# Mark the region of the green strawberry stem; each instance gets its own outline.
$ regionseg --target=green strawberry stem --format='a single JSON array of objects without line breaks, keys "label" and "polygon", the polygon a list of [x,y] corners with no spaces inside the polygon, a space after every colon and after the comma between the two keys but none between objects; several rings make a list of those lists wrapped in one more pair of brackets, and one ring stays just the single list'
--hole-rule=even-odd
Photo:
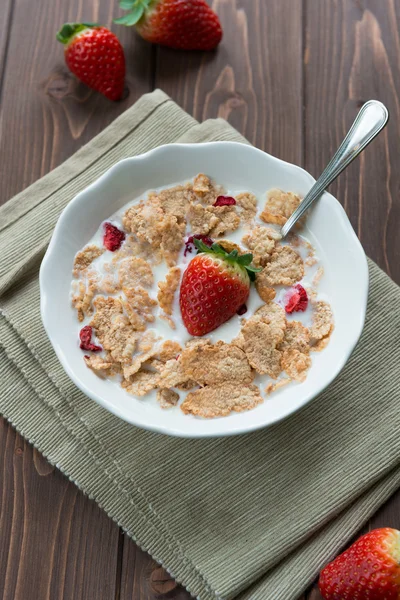
[{"label": "green strawberry stem", "polygon": [[151,5],[157,3],[155,2],[159,0],[120,0],[120,8],[129,11],[127,14],[121,17],[114,20],[114,23],[129,26],[136,25],[149,9]]},{"label": "green strawberry stem", "polygon": [[56,39],[63,44],[67,44],[76,34],[89,28],[98,27],[99,25],[95,23],[65,23],[57,33],[56,35]]},{"label": "green strawberry stem", "polygon": [[234,264],[235,263],[244,268],[247,272],[251,281],[255,281],[255,274],[261,271],[262,269],[252,265],[253,255],[250,253],[239,255],[237,250],[233,250],[229,253],[224,250],[219,244],[213,243],[210,248],[201,239],[194,238],[194,245],[200,253],[206,253],[216,255],[230,263]]}]

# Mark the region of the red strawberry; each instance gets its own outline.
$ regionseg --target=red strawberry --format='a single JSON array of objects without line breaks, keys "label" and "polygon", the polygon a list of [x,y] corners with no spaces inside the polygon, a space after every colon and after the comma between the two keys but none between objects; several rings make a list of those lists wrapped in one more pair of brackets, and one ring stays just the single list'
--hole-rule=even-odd
[{"label": "red strawberry", "polygon": [[319,587],[324,600],[398,600],[400,596],[400,531],[389,528],[383,528],[374,530],[361,537],[347,550],[340,555],[321,572],[319,583]]},{"label": "red strawberry", "polygon": [[208,5],[205,0],[120,0],[120,7],[130,11],[127,15],[115,20],[115,23],[127,25],[135,25],[138,32],[145,40],[178,49],[193,50],[212,50],[218,45],[222,37],[222,30],[218,16]]},{"label": "red strawberry", "polygon": [[101,93],[111,100],[117,100],[121,98],[124,89],[125,69],[125,59],[123,49],[117,37],[105,27],[87,23],[80,24],[76,23],[68,23],[63,25],[57,35],[57,39],[65,45],[65,57],[66,63],[71,72],[75,74],[78,79],[93,89]]},{"label": "red strawberry", "polygon": [[180,289],[180,307],[183,321],[189,333],[194,336],[202,336],[212,331],[235,315],[238,310],[246,301],[249,295],[250,281],[254,279],[254,275],[259,269],[251,266],[252,254],[239,255],[235,249],[229,255],[219,244],[213,244],[210,248],[200,240],[194,238],[194,243],[199,252],[190,262],[183,276]]}]

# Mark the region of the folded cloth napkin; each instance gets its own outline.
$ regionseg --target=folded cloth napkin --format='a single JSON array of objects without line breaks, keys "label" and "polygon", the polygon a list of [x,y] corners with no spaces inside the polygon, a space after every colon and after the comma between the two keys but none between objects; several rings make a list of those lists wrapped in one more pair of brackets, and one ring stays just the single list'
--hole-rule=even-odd
[{"label": "folded cloth napkin", "polygon": [[117,161],[165,143],[244,139],[223,120],[211,120],[199,125],[159,90],[146,96],[64,164],[7,203],[0,214],[0,411],[17,429],[114,519],[140,546],[146,550],[195,596],[205,600],[225,598],[295,600],[321,568],[400,484],[400,375],[399,312],[400,290],[373,262],[369,262],[371,283],[366,324],[362,338],[343,372],[326,391],[295,415],[267,429],[237,437],[189,441],[141,431],[110,414],[82,394],[66,376],[49,343],[40,321],[38,267],[61,209],[80,191]]}]

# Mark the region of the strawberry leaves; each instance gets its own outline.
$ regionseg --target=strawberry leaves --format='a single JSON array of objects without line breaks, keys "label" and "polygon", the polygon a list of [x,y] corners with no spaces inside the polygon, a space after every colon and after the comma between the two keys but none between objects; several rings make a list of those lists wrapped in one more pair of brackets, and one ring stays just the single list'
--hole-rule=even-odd
[{"label": "strawberry leaves", "polygon": [[114,23],[128,26],[132,26],[137,24],[149,8],[153,0],[121,0],[119,4],[120,8],[124,10],[128,10],[129,13],[119,18],[114,19]]},{"label": "strawberry leaves", "polygon": [[96,23],[65,23],[57,33],[56,38],[60,43],[66,44],[70,41],[72,37],[81,32],[89,28],[97,27],[100,26]]},{"label": "strawberry leaves", "polygon": [[251,281],[255,281],[255,274],[262,270],[262,269],[252,265],[253,256],[251,253],[241,254],[235,249],[228,253],[218,244],[214,243],[209,247],[200,239],[194,238],[193,242],[199,253],[207,253],[216,255],[231,263],[235,263],[244,268],[247,272]]}]

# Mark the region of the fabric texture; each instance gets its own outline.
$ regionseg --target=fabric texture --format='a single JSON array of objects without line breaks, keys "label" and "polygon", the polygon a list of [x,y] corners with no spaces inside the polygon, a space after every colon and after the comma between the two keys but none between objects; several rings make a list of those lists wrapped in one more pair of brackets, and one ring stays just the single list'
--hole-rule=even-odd
[{"label": "fabric texture", "polygon": [[298,413],[273,427],[243,436],[205,440],[177,439],[140,430],[114,417],[84,395],[71,382],[59,364],[40,321],[38,267],[61,209],[80,191],[120,159],[145,152],[157,145],[174,142],[200,142],[216,140],[246,141],[223,120],[210,120],[200,125],[159,90],[144,97],[60,167],[8,202],[0,211],[0,412],[34,445],[98,504],[144,549],[158,561],[195,596],[205,600],[239,597],[243,600],[296,600],[322,567],[400,484],[399,452],[400,400],[400,345],[397,338],[400,327],[400,312],[391,308],[400,304],[400,289],[373,263],[369,261],[371,284],[364,334],[346,367],[331,386]]}]

